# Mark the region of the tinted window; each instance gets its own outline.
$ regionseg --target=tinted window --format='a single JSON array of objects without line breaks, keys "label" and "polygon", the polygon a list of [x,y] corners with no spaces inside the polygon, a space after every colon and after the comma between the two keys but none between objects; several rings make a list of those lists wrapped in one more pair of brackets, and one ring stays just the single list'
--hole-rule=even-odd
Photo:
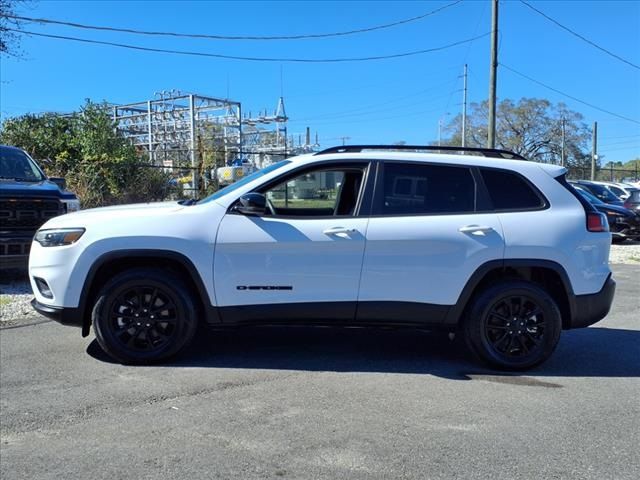
[{"label": "tinted window", "polygon": [[544,206],[544,201],[521,176],[512,172],[502,170],[486,169],[481,169],[482,176],[495,210],[518,210],[540,208]]},{"label": "tinted window", "polygon": [[384,169],[384,182],[383,203],[381,213],[389,215],[396,214],[422,214],[471,212],[475,210],[475,184],[469,168],[430,165],[386,163]]},{"label": "tinted window", "polygon": [[288,179],[270,188],[264,192],[270,204],[274,214],[285,216],[353,216],[355,211],[364,173],[362,168],[349,168],[347,169],[325,170],[311,171]]}]

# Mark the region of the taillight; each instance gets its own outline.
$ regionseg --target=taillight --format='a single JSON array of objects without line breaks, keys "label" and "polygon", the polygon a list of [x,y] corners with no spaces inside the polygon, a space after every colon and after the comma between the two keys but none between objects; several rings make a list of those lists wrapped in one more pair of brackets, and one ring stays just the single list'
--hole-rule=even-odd
[{"label": "taillight", "polygon": [[605,232],[609,231],[609,227],[607,219],[605,215],[601,213],[595,212],[587,212],[587,230],[590,232]]}]

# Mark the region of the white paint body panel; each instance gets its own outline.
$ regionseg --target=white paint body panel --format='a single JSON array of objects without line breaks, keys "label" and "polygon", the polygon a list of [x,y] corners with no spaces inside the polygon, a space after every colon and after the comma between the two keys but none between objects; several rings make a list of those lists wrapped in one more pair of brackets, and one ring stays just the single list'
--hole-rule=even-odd
[{"label": "white paint body panel", "polygon": [[[472,215],[444,215],[371,218],[367,234],[367,242],[359,300],[366,301],[395,301],[418,302],[447,305],[455,304],[467,280],[480,265],[491,260],[502,260],[504,252],[504,242],[501,227],[496,214],[476,214]],[[490,231],[460,232],[460,228],[472,225],[491,227]]]},{"label": "white paint body panel", "polygon": [[[259,217],[250,217],[234,214],[229,214],[224,217],[220,226],[216,244],[214,270],[216,282],[216,294],[219,306],[283,303],[335,301],[356,301],[364,251],[366,229],[368,220],[363,218],[318,218],[294,219]],[[239,290],[237,286],[290,286],[293,290]],[[324,233],[328,228],[343,227],[354,232],[336,234]]]},{"label": "white paint body panel", "polygon": [[[213,254],[215,237],[218,225],[224,213],[224,209],[214,202],[208,204],[185,207],[172,202],[92,209],[57,217],[44,224],[43,229],[81,227],[86,229],[84,235],[73,245],[58,247],[43,247],[33,241],[29,262],[29,269],[32,287],[36,298],[41,304],[64,307],[78,307],[84,281],[93,263],[104,254],[133,249],[154,249],[175,252],[183,255],[193,263],[208,291],[210,301],[215,306],[215,295],[213,287]],[[55,298],[47,299],[40,294],[33,280],[34,276],[46,279]]]}]

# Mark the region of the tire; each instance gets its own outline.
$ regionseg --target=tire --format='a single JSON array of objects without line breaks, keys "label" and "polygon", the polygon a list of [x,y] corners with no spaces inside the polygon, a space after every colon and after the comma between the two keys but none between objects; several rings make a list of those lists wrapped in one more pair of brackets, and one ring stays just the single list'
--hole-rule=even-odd
[{"label": "tire", "polygon": [[97,340],[104,351],[116,361],[126,364],[148,364],[160,362],[177,354],[187,346],[193,338],[197,328],[197,312],[195,299],[179,276],[164,270],[149,268],[135,268],[118,274],[106,283],[98,295],[92,311],[92,320]]},{"label": "tire", "polygon": [[619,244],[624,243],[627,239],[626,237],[616,236],[617,235],[612,235],[612,244]]},{"label": "tire", "polygon": [[474,297],[462,326],[463,337],[467,346],[475,356],[483,362],[495,368],[506,370],[524,370],[537,366],[549,358],[557,346],[562,328],[561,313],[555,301],[545,290],[536,284],[519,280],[501,282],[484,290]]}]

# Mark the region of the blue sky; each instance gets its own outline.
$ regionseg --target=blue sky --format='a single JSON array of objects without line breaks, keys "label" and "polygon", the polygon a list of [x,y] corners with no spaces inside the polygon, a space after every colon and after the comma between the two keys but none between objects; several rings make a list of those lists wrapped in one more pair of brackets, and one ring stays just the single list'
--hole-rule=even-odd
[{"label": "blue sky", "polygon": [[[438,120],[446,121],[461,110],[462,65],[469,64],[469,101],[480,101],[488,96],[489,36],[443,51],[390,60],[356,63],[323,64],[267,63],[169,55],[25,36],[22,40],[24,59],[0,59],[0,114],[2,119],[27,112],[74,111],[86,98],[122,103],[148,100],[158,90],[173,89],[242,101],[243,111],[273,110],[282,91],[285,97],[290,133],[302,133],[307,125],[318,132],[323,147],[340,143],[339,137],[350,136],[349,143],[388,143],[401,140],[418,144],[431,143],[437,138]],[[452,2],[448,0],[424,2],[355,1],[351,2],[180,2],[36,1],[18,11],[23,15],[92,24],[152,30],[234,35],[287,35],[341,31],[372,26],[416,16]],[[558,28],[517,1],[500,2],[500,61],[516,70],[589,103],[640,122],[640,71],[611,57]],[[73,36],[152,47],[246,56],[323,58],[383,55],[441,46],[490,32],[490,0],[467,0],[424,19],[381,31],[328,39],[285,41],[226,41],[153,37],[32,24],[24,28],[35,32]],[[636,65],[640,64],[640,1],[533,1],[534,6],[565,25]],[[599,121],[599,152],[614,161],[640,157],[640,125],[605,114],[548,90],[501,68],[498,77],[498,98],[540,97],[562,102],[583,114],[586,122]]]}]

